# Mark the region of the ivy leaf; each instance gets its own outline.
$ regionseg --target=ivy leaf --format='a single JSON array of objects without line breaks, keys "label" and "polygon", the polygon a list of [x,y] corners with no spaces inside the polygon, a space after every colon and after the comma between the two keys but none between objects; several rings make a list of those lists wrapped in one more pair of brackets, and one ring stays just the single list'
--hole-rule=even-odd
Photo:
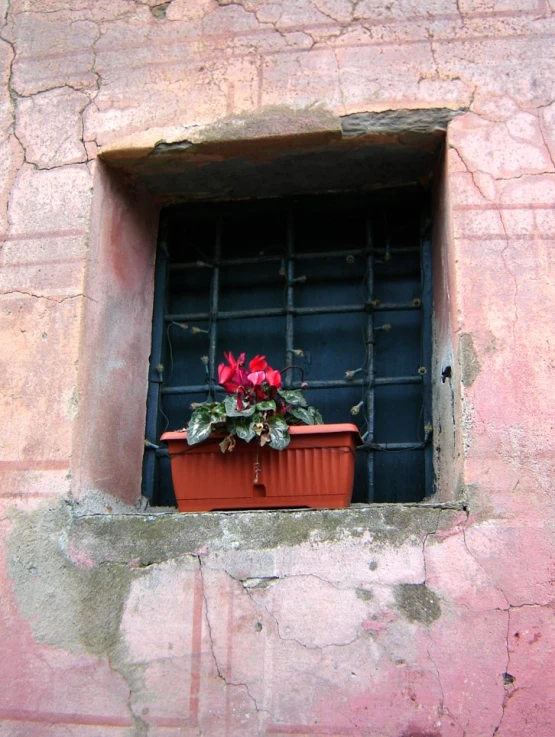
[{"label": "ivy leaf", "polygon": [[253,427],[254,423],[254,419],[250,418],[238,418],[234,423],[234,430],[237,436],[242,440],[246,442],[250,442],[255,436],[255,432]]},{"label": "ivy leaf", "polygon": [[308,409],[312,410],[313,415],[314,419],[314,423],[313,424],[319,425],[324,424],[324,421],[321,414],[319,410],[313,407],[309,407]]},{"label": "ivy leaf", "polygon": [[187,441],[189,445],[193,445],[199,443],[208,438],[212,430],[212,421],[210,407],[204,406],[193,412],[187,427]]},{"label": "ivy leaf", "polygon": [[225,422],[226,418],[226,410],[224,402],[218,402],[211,405],[211,412],[212,422],[216,423],[221,422]]},{"label": "ivy leaf", "polygon": [[303,395],[301,390],[296,390],[278,389],[278,395],[284,399],[286,403],[291,405],[293,407],[307,407],[307,401]]},{"label": "ivy leaf", "polygon": [[290,437],[288,431],[288,425],[284,418],[279,415],[274,415],[273,417],[269,418],[267,424],[268,424],[270,437],[269,444],[272,448],[279,450],[286,448],[290,441]]},{"label": "ivy leaf", "polygon": [[292,407],[289,411],[291,415],[305,424],[312,425],[323,424],[322,416],[318,410],[310,406],[308,407]]},{"label": "ivy leaf", "polygon": [[258,411],[266,411],[271,410],[275,411],[276,409],[276,405],[275,401],[271,400],[267,400],[260,402],[255,405],[255,409]]},{"label": "ivy leaf", "polygon": [[237,397],[234,395],[229,395],[225,397],[224,404],[226,413],[228,417],[249,417],[253,415],[255,411],[255,406],[247,407],[240,411],[237,406]]},{"label": "ivy leaf", "polygon": [[264,430],[264,420],[261,414],[257,413],[250,419],[250,426],[255,434],[256,435],[261,436],[261,434]]}]

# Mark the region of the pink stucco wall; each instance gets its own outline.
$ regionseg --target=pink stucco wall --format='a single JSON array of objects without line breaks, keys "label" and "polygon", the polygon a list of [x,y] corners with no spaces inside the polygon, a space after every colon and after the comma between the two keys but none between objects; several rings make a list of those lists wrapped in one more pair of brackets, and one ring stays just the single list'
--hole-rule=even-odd
[{"label": "pink stucco wall", "polygon": [[[175,0],[162,4],[152,0],[0,0],[0,210],[1,480],[0,735],[11,737],[121,735],[232,737],[268,735],[386,737],[551,737],[555,732],[553,573],[553,386],[555,139],[554,66],[555,7],[546,0],[440,0],[381,2],[338,0]],[[303,512],[188,516],[136,512],[132,504],[139,498],[156,216],[162,202],[144,190],[146,160],[157,142],[204,141],[276,109],[286,116],[288,137],[307,133],[286,110],[319,116],[323,138],[348,114],[441,108],[455,110],[436,184],[434,410],[438,500],[426,506],[374,507],[332,514]],[[438,375],[448,360],[454,373],[444,385]],[[121,448],[131,450],[130,461],[120,462]]]}]

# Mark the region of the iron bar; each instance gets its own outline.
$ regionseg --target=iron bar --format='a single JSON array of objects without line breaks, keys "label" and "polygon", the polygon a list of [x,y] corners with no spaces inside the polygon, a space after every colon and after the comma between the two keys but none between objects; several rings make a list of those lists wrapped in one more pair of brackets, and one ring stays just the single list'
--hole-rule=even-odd
[{"label": "iron bar", "polygon": [[324,259],[342,258],[346,258],[349,256],[362,256],[366,255],[365,250],[367,249],[354,249],[352,250],[335,250],[316,252],[304,252],[294,253],[292,256],[293,259],[299,261],[309,261],[316,260],[320,261]]},{"label": "iron bar", "polygon": [[399,452],[403,451],[424,450],[426,446],[425,442],[416,441],[412,443],[408,442],[392,442],[394,443],[384,442],[378,443],[374,442],[370,442],[358,447],[357,450],[368,451],[371,458],[372,454],[372,451],[392,451]]},{"label": "iron bar", "polygon": [[[290,368],[293,364],[294,336],[294,280],[295,276],[294,249],[293,215],[290,209],[287,214],[287,227],[286,260],[285,272],[286,280],[286,313],[285,347],[286,349],[285,364],[286,368]],[[285,386],[288,387],[292,385],[292,372],[287,370],[283,377]]]},{"label": "iron bar", "polygon": [[[417,311],[421,309],[420,300],[410,303],[373,303],[348,305],[333,305],[306,307],[265,308],[257,310],[241,310],[223,311],[215,313],[218,320],[245,319],[253,319],[262,317],[303,316],[334,314],[386,312],[397,311]],[[197,322],[208,321],[212,316],[210,312],[201,313],[182,313],[165,315],[165,322]],[[293,285],[285,287],[288,291],[293,289]]]},{"label": "iron bar", "polygon": [[[375,381],[374,370],[375,336],[373,311],[368,311],[367,315],[366,338],[366,365],[367,385],[366,398],[367,434],[371,443],[374,439],[374,412],[375,396],[374,391]],[[372,251],[367,258],[366,283],[366,302],[371,304],[374,300],[374,268]],[[367,502],[371,504],[374,500],[374,457],[370,452],[367,457],[367,475],[368,483]],[[369,250],[372,245],[372,224],[369,216],[366,221],[366,245]]]},{"label": "iron bar", "polygon": [[[282,261],[283,255],[263,255],[252,257],[242,257],[230,259],[223,259],[215,258],[210,261],[205,261],[201,259],[189,262],[179,262],[170,264],[169,268],[173,271],[219,267],[238,266],[254,264],[273,263],[278,263]],[[369,249],[365,248],[364,249],[342,250],[324,251],[309,253],[294,253],[289,257],[294,261],[306,261],[339,258],[345,258],[349,256],[367,256]],[[393,254],[398,253],[419,252],[419,247],[400,247],[389,249],[389,253]],[[385,253],[387,249],[381,248],[375,248],[370,250],[377,254]]]},{"label": "iron bar", "polygon": [[[214,266],[212,276],[210,291],[210,312],[209,335],[209,361],[208,366],[210,379],[215,376],[217,339],[218,314],[220,270],[218,266]],[[216,223],[216,235],[214,249],[215,259],[217,264],[221,253],[223,222],[221,216]],[[212,384],[210,384],[210,394],[212,394]]]},{"label": "iron bar", "polygon": [[[337,380],[328,380],[312,381],[308,382],[308,386],[304,387],[306,390],[319,389],[328,389],[358,387],[363,387],[367,386],[366,380],[362,379],[346,380],[348,379],[341,379]],[[373,383],[373,387],[380,386],[402,385],[413,384],[421,384],[423,376],[419,375],[392,377],[375,377]],[[204,383],[197,385],[188,385],[169,387],[162,387],[161,393],[165,395],[200,394],[206,392],[207,387]],[[298,389],[302,387],[301,382],[291,382],[289,388]],[[216,386],[216,391],[225,391]]]},{"label": "iron bar", "polygon": [[[432,337],[431,333],[432,315],[432,247],[430,233],[430,219],[428,213],[424,213],[421,219],[420,235],[421,241],[421,284],[422,300],[421,323],[421,365],[427,370],[423,377],[423,413],[424,437],[429,438],[432,433],[432,416],[431,353]],[[432,443],[427,443],[424,456],[425,487],[427,496],[434,492]]]},{"label": "iron bar", "polygon": [[162,317],[165,311],[165,306],[168,266],[167,251],[167,216],[163,215],[160,222],[159,234],[155,268],[155,283],[153,313],[152,344],[148,380],[147,411],[145,433],[145,451],[143,461],[142,493],[152,504],[157,466],[156,456],[153,450],[148,444],[155,444],[158,439],[159,412],[161,399],[164,368],[162,364],[163,347],[165,326]]},{"label": "iron bar", "polygon": [[[205,394],[209,385],[205,384],[199,384],[197,385],[188,385],[169,387],[163,387],[161,391],[165,395],[170,395]],[[215,384],[214,387],[215,392],[225,393],[224,389]]]},{"label": "iron bar", "polygon": [[407,385],[408,384],[418,384],[422,383],[423,376],[419,374],[415,375],[404,376],[394,377],[380,377],[374,378],[373,382],[373,386]]},{"label": "iron bar", "polygon": [[[369,386],[369,382],[365,379],[356,379],[352,380],[344,379],[334,380],[309,381],[306,389],[348,388],[354,386]],[[422,383],[422,376],[418,374],[414,375],[393,377],[374,377],[371,386],[375,387],[382,386],[416,384]],[[301,388],[301,382],[294,382],[291,388]]]}]

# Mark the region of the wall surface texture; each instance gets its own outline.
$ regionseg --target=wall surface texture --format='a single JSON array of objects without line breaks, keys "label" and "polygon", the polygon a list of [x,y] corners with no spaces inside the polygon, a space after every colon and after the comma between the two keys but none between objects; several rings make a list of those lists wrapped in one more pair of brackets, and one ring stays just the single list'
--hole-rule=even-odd
[{"label": "wall surface texture", "polygon": [[[549,0],[43,0],[0,0],[0,362],[2,370],[0,460],[0,737],[265,737],[271,735],[357,737],[553,737],[555,731],[554,529],[555,129],[555,3]],[[183,515],[140,509],[140,481],[157,213],[169,196],[159,171],[179,173],[179,155],[194,150],[200,172],[203,164],[254,156],[265,147],[332,145],[353,115],[386,121],[371,141],[416,133],[425,111],[447,111],[446,146],[436,173],[434,383],[437,496],[426,504],[353,508],[347,511]],[[441,383],[440,372],[451,364],[453,377]]]}]

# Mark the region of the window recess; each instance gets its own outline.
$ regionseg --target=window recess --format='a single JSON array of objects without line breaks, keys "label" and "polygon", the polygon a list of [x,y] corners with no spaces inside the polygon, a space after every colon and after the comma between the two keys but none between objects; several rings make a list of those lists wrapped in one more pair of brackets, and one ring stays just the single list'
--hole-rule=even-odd
[{"label": "window recess", "polygon": [[353,502],[417,502],[432,492],[430,359],[431,355],[431,254],[428,194],[411,187],[376,195],[322,195],[228,203],[198,204],[169,207],[162,213],[157,257],[152,349],[149,382],[143,493],[154,505],[173,505],[169,460],[156,445],[162,431],[184,427],[190,415],[190,405],[222,392],[217,385],[217,366],[226,351],[265,354],[273,367],[297,367],[283,374],[285,383],[294,388],[307,381],[306,399],[321,410],[325,423],[356,422],[363,438],[357,457]]}]

